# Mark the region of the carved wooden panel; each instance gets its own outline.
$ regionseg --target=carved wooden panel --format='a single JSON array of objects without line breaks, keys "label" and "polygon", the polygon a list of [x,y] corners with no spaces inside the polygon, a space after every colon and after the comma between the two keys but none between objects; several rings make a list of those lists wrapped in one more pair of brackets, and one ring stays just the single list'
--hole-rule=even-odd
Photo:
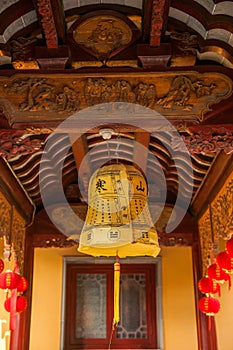
[{"label": "carved wooden panel", "polygon": [[11,206],[2,193],[0,191],[0,237],[6,236],[6,239],[8,243],[10,240],[10,235],[9,237],[10,232],[11,218]]},{"label": "carved wooden panel", "polygon": [[75,112],[99,103],[118,102],[135,103],[152,109],[170,119],[202,121],[205,113],[211,105],[229,97],[232,93],[232,80],[221,73],[206,73],[202,74],[195,72],[165,72],[161,73],[153,73],[109,74],[103,78],[98,74],[89,75],[79,74],[66,75],[38,74],[32,78],[29,74],[15,76],[10,78],[0,77],[0,91],[7,117],[10,123],[21,122],[30,122],[33,126],[33,121],[47,120],[51,121],[62,120]]},{"label": "carved wooden panel", "polygon": [[11,234],[12,248],[16,259],[18,263],[20,273],[23,274],[24,266],[24,259],[25,239],[25,223],[21,216],[18,213],[14,207],[13,214],[12,229]]},{"label": "carved wooden panel", "polygon": [[104,59],[105,60],[114,50],[122,48],[126,45],[130,43],[132,39],[132,32],[129,26],[121,19],[114,16],[109,16],[103,15],[101,16],[95,16],[88,19],[84,21],[74,30],[73,35],[75,40],[78,44],[82,45],[98,58],[100,60]]},{"label": "carved wooden panel", "polygon": [[200,219],[198,224],[199,228],[199,234],[200,238],[201,250],[203,269],[203,275],[206,271],[206,267],[213,262],[213,258],[218,254],[218,248],[219,238],[229,239],[233,233],[233,173],[227,180],[219,193],[211,203],[206,211]]},{"label": "carved wooden panel", "polygon": [[228,179],[218,195],[214,200],[212,204],[211,203],[212,219],[213,231],[217,233],[221,238],[225,239],[229,239],[233,233],[233,174],[228,178]]},{"label": "carved wooden panel", "polygon": [[29,154],[41,149],[43,141],[35,137],[29,136],[27,136],[25,132],[22,130],[14,130],[8,129],[10,130],[0,130],[0,156],[1,156],[7,159],[13,158],[17,156],[22,155]]},{"label": "carved wooden panel", "polygon": [[202,263],[202,269],[203,277],[206,273],[207,268],[213,261],[213,248],[214,244],[213,239],[213,235],[211,227],[210,213],[209,209],[208,209],[201,218],[198,223],[200,242],[201,251]]},{"label": "carved wooden panel", "polygon": [[19,267],[20,272],[23,273],[24,255],[24,251],[25,229],[25,222],[14,207],[7,201],[4,195],[0,191],[0,237],[4,237],[4,256],[7,260],[9,258],[11,253],[14,252],[14,258],[18,261]]}]

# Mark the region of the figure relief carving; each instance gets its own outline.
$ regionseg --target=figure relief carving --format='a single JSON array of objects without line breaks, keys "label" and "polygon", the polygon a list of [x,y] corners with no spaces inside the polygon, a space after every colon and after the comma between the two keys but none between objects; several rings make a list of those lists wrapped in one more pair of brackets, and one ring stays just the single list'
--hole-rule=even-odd
[{"label": "figure relief carving", "polygon": [[131,42],[132,36],[132,32],[130,28],[124,21],[119,18],[112,16],[96,16],[83,22],[74,30],[73,35],[76,42],[81,45],[94,52],[100,60],[106,60],[112,51],[126,45]]},{"label": "figure relief carving", "polygon": [[156,88],[154,84],[147,84],[140,82],[134,89],[132,86],[127,80],[117,80],[112,84],[107,83],[105,79],[96,79],[88,78],[84,88],[84,93],[86,100],[87,105],[92,106],[101,103],[114,102],[118,102],[137,103],[147,107],[153,108],[156,102]]},{"label": "figure relief carving", "polygon": [[17,79],[11,84],[5,84],[5,89],[7,92],[21,94],[26,94],[25,100],[19,105],[19,109],[23,111],[28,111],[32,112],[37,111],[50,111],[52,110],[60,112],[65,111],[75,111],[78,109],[79,105],[78,93],[73,89],[67,86],[64,86],[62,91],[55,92],[55,87],[52,85],[47,83],[47,80],[43,78],[29,78],[23,80]]},{"label": "figure relief carving", "polygon": [[90,76],[79,75],[70,77],[58,76],[55,84],[54,76],[50,75],[32,78],[27,75],[23,78],[2,78],[0,86],[0,91],[3,101],[6,101],[4,105],[6,116],[9,109],[11,118],[11,124],[18,120],[23,121],[27,120],[29,113],[33,115],[44,114],[48,115],[50,120],[57,117],[58,113],[66,115],[82,109],[102,103],[125,102],[147,107],[160,113],[166,117],[173,119],[202,121],[204,118],[204,113],[210,110],[211,105],[229,97],[232,93],[232,81],[225,75],[218,73],[206,73],[202,74],[195,72],[187,72],[185,74],[170,72],[163,74],[157,72],[149,74],[132,74],[127,73],[119,75],[115,73],[104,78],[97,74]]},{"label": "figure relief carving", "polygon": [[157,103],[165,108],[173,108],[174,106],[178,106],[185,110],[191,110],[194,104],[188,103],[190,99],[192,93],[197,97],[195,98],[200,98],[206,95],[211,95],[213,89],[216,88],[216,83],[211,83],[210,85],[206,85],[203,81],[199,80],[192,81],[189,77],[185,76],[179,76],[174,78],[169,91],[163,98],[159,99]]}]

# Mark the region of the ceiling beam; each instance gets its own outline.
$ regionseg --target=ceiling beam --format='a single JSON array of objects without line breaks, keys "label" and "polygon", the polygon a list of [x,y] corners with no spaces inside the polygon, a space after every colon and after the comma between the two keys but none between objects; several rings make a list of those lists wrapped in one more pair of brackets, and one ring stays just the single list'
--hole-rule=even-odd
[{"label": "ceiling beam", "polygon": [[70,140],[72,144],[72,148],[75,161],[79,179],[79,186],[81,185],[80,191],[82,194],[82,189],[87,195],[88,189],[88,185],[92,172],[88,152],[88,147],[86,137],[84,134],[79,137],[78,138],[76,134],[70,134]]},{"label": "ceiling beam", "polygon": [[[146,173],[147,161],[148,155],[148,151],[150,139],[150,133],[141,131],[142,132],[136,132],[135,135],[134,156],[133,154],[134,163],[137,165],[140,165],[141,170],[145,173]],[[144,148],[144,152],[145,151],[142,155],[142,149],[140,146],[141,144]]]},{"label": "ceiling beam", "polygon": [[25,221],[26,225],[30,225],[34,218],[35,211],[35,207],[28,195],[7,162],[4,158],[0,157],[0,190],[9,202],[10,204],[14,206],[18,212],[23,218]]}]

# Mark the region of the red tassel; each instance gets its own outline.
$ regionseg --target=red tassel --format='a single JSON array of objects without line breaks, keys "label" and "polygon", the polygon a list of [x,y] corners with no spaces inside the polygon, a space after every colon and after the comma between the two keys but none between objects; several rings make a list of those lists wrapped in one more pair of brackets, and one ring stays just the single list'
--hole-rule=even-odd
[{"label": "red tassel", "polygon": [[16,328],[16,309],[17,293],[17,289],[13,289],[11,294],[10,309],[10,330],[15,330]]},{"label": "red tassel", "polygon": [[211,326],[212,321],[211,317],[213,316],[208,316],[208,330],[211,331]]}]

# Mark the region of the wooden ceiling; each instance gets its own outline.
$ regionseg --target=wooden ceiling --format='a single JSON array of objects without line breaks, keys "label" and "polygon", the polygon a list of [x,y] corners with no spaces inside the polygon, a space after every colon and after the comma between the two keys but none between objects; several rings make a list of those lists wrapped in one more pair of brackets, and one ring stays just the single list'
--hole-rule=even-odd
[{"label": "wooden ceiling", "polygon": [[[192,215],[199,215],[232,170],[233,130],[232,116],[233,104],[232,90],[233,64],[233,1],[205,0],[114,0],[109,1],[85,0],[2,0],[0,6],[0,147],[2,176],[1,181],[7,182],[6,177],[12,176],[12,183],[8,182],[8,189],[17,182],[38,214],[43,208],[41,189],[47,193],[49,205],[53,205],[60,202],[58,174],[62,167],[62,181],[65,195],[69,203],[85,204],[89,179],[94,170],[112,158],[139,166],[146,174],[151,190],[150,194],[154,203],[166,202],[167,206],[173,207],[181,190],[179,206],[189,201],[188,212]],[[137,110],[102,111],[99,118],[94,107],[98,103],[120,107],[123,101],[125,108],[131,103],[153,111],[156,117]],[[111,140],[102,138],[101,131],[107,128],[112,130]],[[70,118],[88,107],[86,114],[79,114],[78,122]],[[68,119],[70,123],[57,130]],[[53,142],[45,142],[50,136]],[[32,220],[33,211],[27,220]],[[183,144],[188,148],[182,151]]]}]

